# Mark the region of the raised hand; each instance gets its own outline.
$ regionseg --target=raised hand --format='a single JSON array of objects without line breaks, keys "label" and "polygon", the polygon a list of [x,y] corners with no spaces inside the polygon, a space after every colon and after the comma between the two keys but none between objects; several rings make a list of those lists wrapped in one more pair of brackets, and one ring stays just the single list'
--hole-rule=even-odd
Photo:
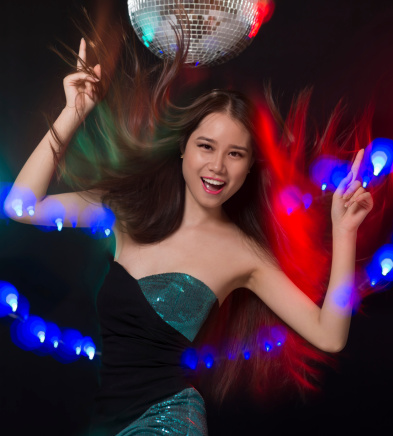
[{"label": "raised hand", "polygon": [[98,63],[94,68],[90,68],[86,72],[86,42],[82,37],[80,44],[77,65],[77,72],[66,76],[63,81],[66,99],[66,108],[70,109],[74,109],[80,118],[85,118],[94,107],[98,100],[98,98],[94,84],[100,81],[101,75],[101,69]]},{"label": "raised hand", "polygon": [[371,194],[363,188],[361,182],[357,179],[360,167],[364,154],[364,149],[361,149],[357,154],[349,173],[340,183],[333,196],[332,210],[331,213],[332,217],[333,229],[337,229],[352,232],[356,232],[358,228],[373,207],[373,200]]}]

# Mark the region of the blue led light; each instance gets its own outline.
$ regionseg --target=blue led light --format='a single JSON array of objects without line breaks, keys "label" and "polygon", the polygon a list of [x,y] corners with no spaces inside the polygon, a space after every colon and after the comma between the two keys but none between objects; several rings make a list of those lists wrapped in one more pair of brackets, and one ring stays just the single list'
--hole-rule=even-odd
[{"label": "blue led light", "polygon": [[389,258],[384,258],[380,263],[382,270],[382,275],[385,276],[392,270],[393,266],[393,260]]},{"label": "blue led light", "polygon": [[393,244],[386,244],[379,249],[374,255],[370,263],[366,267],[366,271],[370,281],[371,285],[374,286],[381,281],[385,282],[393,280]]},{"label": "blue led light", "polygon": [[81,333],[74,329],[66,329],[62,331],[62,336],[61,345],[58,351],[63,352],[71,357],[79,356],[81,352],[81,346],[83,337]]},{"label": "blue led light", "polygon": [[45,340],[46,328],[46,324],[43,319],[37,316],[29,316],[26,321],[22,321],[18,319],[15,320],[11,327],[11,334],[13,342],[21,348],[27,350],[33,350],[39,348]]},{"label": "blue led light", "polygon": [[12,312],[16,312],[18,305],[18,296],[15,294],[9,294],[6,298],[6,300],[7,304],[11,307],[12,311]]},{"label": "blue led light", "polygon": [[15,199],[11,202],[11,206],[12,208],[15,212],[16,216],[21,217],[23,216],[23,203],[22,199],[21,199],[17,198],[19,199]]},{"label": "blue led light", "polygon": [[310,168],[310,176],[312,181],[324,191],[326,190],[333,191],[337,188],[342,179],[346,177],[350,171],[350,167],[349,162],[343,161],[332,156],[328,156],[324,155],[317,158],[312,164]]},{"label": "blue led light", "polygon": [[391,172],[393,161],[393,142],[391,139],[383,138],[375,138],[365,149],[365,153],[359,173],[360,179],[363,180],[362,186],[366,187],[371,183],[375,185],[379,183],[383,180],[382,176],[387,175]]},{"label": "blue led light", "polygon": [[302,200],[305,207],[307,209],[311,206],[312,202],[312,195],[308,193],[307,193],[302,196]]},{"label": "blue led light", "polygon": [[244,358],[245,360],[249,360],[251,356],[251,355],[250,351],[247,350],[243,352]]},{"label": "blue led light", "polygon": [[383,151],[377,151],[374,153],[372,153],[371,158],[374,170],[373,172],[374,176],[378,176],[381,172],[387,163],[388,157]]},{"label": "blue led light", "polygon": [[84,211],[83,220],[89,223],[89,227],[88,232],[96,239],[105,238],[111,235],[115,222],[115,214],[107,207],[98,209],[96,208]]},{"label": "blue led light", "polygon": [[0,317],[9,315],[10,313],[14,313],[17,311],[18,305],[19,293],[13,285],[9,283],[4,281],[0,281]]},{"label": "blue led light", "polygon": [[94,343],[91,337],[84,337],[81,343],[81,353],[89,358],[89,360],[93,360],[94,356],[95,356],[96,348]]},{"label": "blue led light", "polygon": [[55,221],[56,227],[57,225],[57,230],[60,231],[62,230],[63,226],[63,222],[62,218],[57,218]]},{"label": "blue led light", "polygon": [[58,348],[61,338],[61,332],[59,328],[56,324],[52,323],[47,323],[46,339],[45,340],[46,344],[44,345],[47,345],[49,349],[54,349]]},{"label": "blue led light", "polygon": [[280,202],[283,208],[289,216],[291,214],[301,206],[303,202],[302,199],[302,193],[297,186],[287,186],[280,191],[279,196]]},{"label": "blue led light", "polygon": [[214,363],[214,359],[212,355],[209,353],[203,358],[206,368],[210,368],[212,367]]},{"label": "blue led light", "polygon": [[195,349],[191,348],[187,348],[183,353],[181,357],[181,362],[182,366],[195,370],[197,368],[198,360],[198,355]]}]

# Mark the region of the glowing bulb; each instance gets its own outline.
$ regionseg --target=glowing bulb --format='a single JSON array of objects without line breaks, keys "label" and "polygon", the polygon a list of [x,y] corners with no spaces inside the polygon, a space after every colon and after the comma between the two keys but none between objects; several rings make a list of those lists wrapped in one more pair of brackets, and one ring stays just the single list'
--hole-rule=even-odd
[{"label": "glowing bulb", "polygon": [[306,194],[304,194],[302,198],[305,208],[307,209],[311,206],[312,202],[312,195],[308,193]]},{"label": "glowing bulb", "polygon": [[95,355],[95,348],[91,346],[88,346],[85,350],[85,352],[88,356],[90,360],[94,360],[93,359]]},{"label": "glowing bulb", "polygon": [[23,213],[23,208],[22,210],[23,205],[23,201],[20,199],[16,199],[12,201],[11,205],[12,209],[14,209],[15,212],[18,217],[22,217]]},{"label": "glowing bulb", "polygon": [[271,344],[270,344],[266,342],[265,345],[265,350],[268,352],[270,352],[272,348]]},{"label": "glowing bulb", "polygon": [[104,233],[105,233],[106,236],[109,236],[111,232],[111,230],[109,229],[105,229]]},{"label": "glowing bulb", "polygon": [[45,332],[41,331],[40,330],[37,334],[37,336],[39,339],[42,344],[45,340]]},{"label": "glowing bulb", "polygon": [[29,215],[30,216],[34,216],[35,212],[34,208],[33,206],[29,206],[27,207],[27,211]]},{"label": "glowing bulb", "polygon": [[323,183],[321,187],[322,191],[325,191],[327,187],[327,184],[325,183]]},{"label": "glowing bulb", "polygon": [[211,368],[213,366],[214,360],[212,355],[211,354],[207,354],[209,355],[205,356],[204,360],[206,367],[207,368]]},{"label": "glowing bulb", "polygon": [[371,286],[375,286],[376,284],[376,280],[375,279],[371,281]]},{"label": "glowing bulb", "polygon": [[382,272],[382,275],[385,276],[392,270],[393,266],[393,261],[389,258],[387,258],[381,261]]},{"label": "glowing bulb", "polygon": [[246,351],[243,353],[244,355],[245,360],[249,360],[250,358],[250,352],[248,351]]},{"label": "glowing bulb", "polygon": [[18,300],[17,295],[10,293],[12,294],[8,294],[6,298],[6,303],[12,308],[12,312],[16,312],[16,311],[18,307]]},{"label": "glowing bulb", "polygon": [[77,347],[76,347],[75,351],[77,355],[80,355],[81,351],[81,347],[79,346]]},{"label": "glowing bulb", "polygon": [[57,218],[55,221],[55,223],[57,226],[57,230],[60,231],[62,230],[63,226],[63,220],[61,218]]},{"label": "glowing bulb", "polygon": [[280,347],[282,344],[282,343],[283,342],[279,341],[275,344]]},{"label": "glowing bulb", "polygon": [[58,348],[59,343],[58,340],[54,340],[53,342],[53,346],[54,348]]},{"label": "glowing bulb", "polygon": [[371,160],[374,167],[374,172],[372,173],[376,176],[378,176],[386,164],[388,159],[387,154],[382,151],[377,151],[372,155]]}]

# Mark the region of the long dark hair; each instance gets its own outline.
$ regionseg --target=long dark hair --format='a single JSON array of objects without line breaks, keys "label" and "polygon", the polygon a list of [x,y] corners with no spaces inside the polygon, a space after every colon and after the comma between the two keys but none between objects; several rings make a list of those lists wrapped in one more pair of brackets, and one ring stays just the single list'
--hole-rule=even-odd
[{"label": "long dark hair", "polygon": [[[188,106],[178,107],[170,102],[170,89],[184,62],[186,50],[184,42],[179,37],[179,48],[175,60],[143,65],[135,49],[135,42],[130,42],[126,32],[122,30],[111,34],[117,45],[116,50],[108,50],[107,45],[96,32],[85,36],[88,46],[102,68],[103,77],[97,88],[103,99],[77,134],[74,143],[64,159],[55,153],[62,177],[76,190],[99,190],[102,202],[112,209],[125,232],[138,243],[147,244],[163,240],[178,229],[182,221],[184,209],[185,183],[182,176],[180,155],[190,135],[207,115],[217,112],[224,112],[243,124],[251,135],[255,162],[242,188],[223,205],[228,216],[258,249],[262,249],[271,263],[278,264],[271,244],[280,230],[274,223],[275,219],[271,202],[271,186],[272,180],[268,163],[261,152],[259,126],[261,111],[253,102],[238,92],[226,90],[214,90],[201,96]],[[255,359],[223,359],[220,367],[211,376],[216,380],[204,385],[204,390],[210,390],[214,398],[221,400],[239,380],[254,386],[258,392],[269,393],[271,387],[294,385],[298,387],[312,387],[317,373],[311,362],[324,360],[324,355],[298,337],[289,327],[285,327],[286,335],[286,350],[273,359],[260,352]],[[246,290],[238,290],[228,297],[218,318],[219,322],[210,332],[201,331],[197,344],[213,343],[225,354],[228,347],[237,353],[245,344],[252,349],[258,347],[258,330],[262,325],[272,329],[284,324],[256,296]],[[237,376],[247,370],[247,378]],[[116,57],[110,56],[112,52],[119,53]],[[88,64],[81,67],[88,72]],[[271,375],[284,375],[275,379]]]}]

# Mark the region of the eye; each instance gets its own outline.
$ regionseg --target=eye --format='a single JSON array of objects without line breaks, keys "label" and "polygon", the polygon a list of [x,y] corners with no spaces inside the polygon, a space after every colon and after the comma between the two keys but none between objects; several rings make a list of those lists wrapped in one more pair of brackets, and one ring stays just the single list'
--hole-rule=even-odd
[{"label": "eye", "polygon": [[201,144],[197,144],[197,147],[207,150],[211,150],[212,148],[212,146],[210,144],[206,143],[199,143]]},{"label": "eye", "polygon": [[229,154],[234,157],[238,157],[239,158],[243,157],[243,154],[237,151],[231,151]]}]

